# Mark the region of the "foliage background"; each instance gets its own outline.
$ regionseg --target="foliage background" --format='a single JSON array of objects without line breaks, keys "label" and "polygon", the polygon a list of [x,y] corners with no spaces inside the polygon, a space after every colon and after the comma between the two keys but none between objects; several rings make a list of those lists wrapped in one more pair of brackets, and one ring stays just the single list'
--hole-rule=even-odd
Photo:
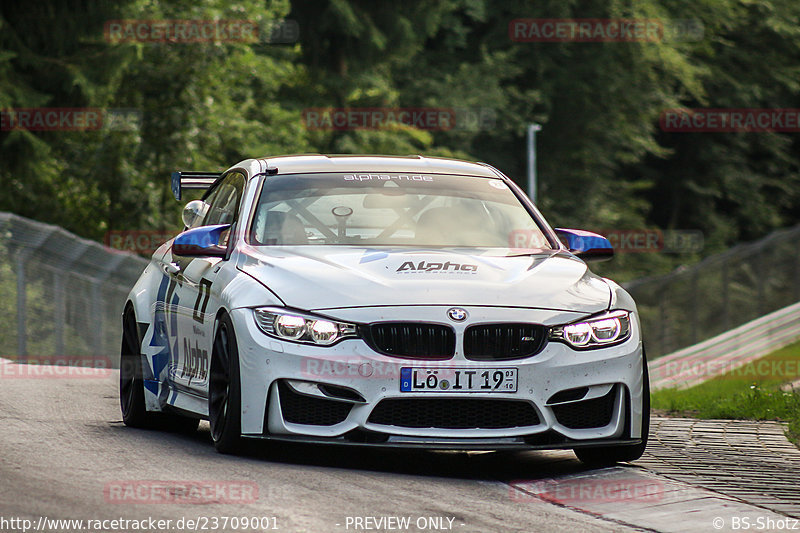
[{"label": "foliage background", "polygon": [[[519,182],[525,183],[525,129],[531,121],[544,125],[538,137],[540,207],[553,225],[565,227],[699,229],[706,235],[703,256],[800,221],[800,154],[796,133],[664,133],[658,127],[660,113],[673,107],[800,108],[800,3],[793,0],[566,0],[490,2],[486,0],[409,1],[394,3],[342,0],[323,1],[121,0],[117,2],[63,1],[4,2],[0,7],[0,109],[34,107],[91,107],[132,109],[142,114],[141,126],[130,131],[42,132],[0,130],[0,209],[62,226],[80,235],[99,240],[111,229],[178,229],[179,207],[171,197],[166,179],[174,169],[220,170],[243,158],[305,152],[445,155],[490,162]],[[508,38],[509,21],[518,18],[612,18],[694,19],[703,25],[701,39],[621,43],[517,43]],[[103,36],[104,23],[120,19],[247,19],[266,26],[282,19],[297,21],[300,39],[293,43],[110,43]],[[455,107],[492,111],[494,123],[474,130],[424,131],[408,127],[376,131],[310,131],[302,125],[303,108],[344,107]],[[596,269],[622,280],[665,272],[698,259],[699,255],[627,254]]]}]

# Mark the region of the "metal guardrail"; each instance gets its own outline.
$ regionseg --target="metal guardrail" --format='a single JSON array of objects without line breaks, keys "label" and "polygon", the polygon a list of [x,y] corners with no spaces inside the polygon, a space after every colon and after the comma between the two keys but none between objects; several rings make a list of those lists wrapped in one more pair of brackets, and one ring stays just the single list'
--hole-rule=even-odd
[{"label": "metal guardrail", "polygon": [[146,265],[147,260],[131,254],[114,250],[92,241],[78,237],[58,227],[0,211],[0,311],[5,320],[0,321],[0,357],[82,355],[118,355],[121,336],[121,314],[126,296]]},{"label": "metal guardrail", "polygon": [[636,300],[641,320],[648,356],[651,360],[701,342],[794,303],[800,301],[800,225],[791,228],[779,230],[758,241],[739,245],[725,252],[709,257],[690,267],[683,267],[667,275],[637,280],[623,284]]},{"label": "metal guardrail", "polygon": [[649,363],[651,390],[666,388],[688,388],[731,371],[741,368],[748,363],[795,342],[800,339],[800,302],[798,302],[695,345],[672,353]]}]

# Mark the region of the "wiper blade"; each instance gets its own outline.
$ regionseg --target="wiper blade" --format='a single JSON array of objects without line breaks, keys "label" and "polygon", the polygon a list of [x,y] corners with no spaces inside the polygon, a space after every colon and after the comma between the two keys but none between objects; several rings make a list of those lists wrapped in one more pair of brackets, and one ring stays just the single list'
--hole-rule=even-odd
[{"label": "wiper blade", "polygon": [[520,257],[540,255],[553,255],[559,251],[555,250],[530,250],[528,251],[522,252],[505,255],[499,257]]}]

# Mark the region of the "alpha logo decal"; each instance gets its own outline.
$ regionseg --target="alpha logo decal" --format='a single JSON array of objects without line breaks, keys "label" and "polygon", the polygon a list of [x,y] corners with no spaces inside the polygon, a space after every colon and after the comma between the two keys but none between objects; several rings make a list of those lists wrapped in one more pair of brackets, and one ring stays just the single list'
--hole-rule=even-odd
[{"label": "alpha logo decal", "polygon": [[188,377],[191,379],[198,379],[204,382],[207,376],[208,364],[208,350],[200,349],[198,341],[194,341],[196,346],[192,347],[187,338],[184,338],[183,345],[183,350],[184,362],[181,373],[181,377]]},{"label": "alpha logo decal", "polygon": [[417,264],[410,261],[404,261],[396,271],[398,273],[418,273],[422,272],[460,274],[474,274],[478,269],[478,265],[472,264],[461,264],[448,261],[444,263],[436,262],[429,262],[421,261]]}]

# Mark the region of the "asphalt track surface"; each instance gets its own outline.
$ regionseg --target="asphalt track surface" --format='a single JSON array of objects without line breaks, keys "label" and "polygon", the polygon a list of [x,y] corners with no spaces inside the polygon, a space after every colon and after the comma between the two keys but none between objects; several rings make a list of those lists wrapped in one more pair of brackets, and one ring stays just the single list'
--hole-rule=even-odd
[{"label": "asphalt track surface", "polygon": [[[651,480],[663,488],[666,481],[636,466],[618,467],[601,472],[588,470],[570,452],[438,453],[419,451],[373,450],[344,447],[256,443],[243,457],[222,456],[213,449],[206,422],[192,435],[131,429],[122,424],[118,404],[116,371],[98,371],[97,375],[66,377],[57,375],[21,376],[0,360],[0,531],[22,531],[23,524],[37,531],[274,531],[297,532],[395,531],[437,531],[474,532],[715,530],[708,521],[689,527],[652,527],[633,516],[617,520],[612,513],[593,512],[590,505],[573,505],[568,498],[552,496],[577,479],[602,490],[604,479]],[[172,521],[163,525],[112,523],[57,524],[52,519],[141,521],[148,519]],[[607,498],[607,493],[594,500],[618,510],[630,503]],[[260,518],[257,527],[237,521],[239,517]],[[680,525],[682,518],[678,516],[661,523]],[[407,526],[390,518],[408,519]],[[731,507],[728,514],[748,509]],[[192,528],[186,520],[198,520]]]}]

